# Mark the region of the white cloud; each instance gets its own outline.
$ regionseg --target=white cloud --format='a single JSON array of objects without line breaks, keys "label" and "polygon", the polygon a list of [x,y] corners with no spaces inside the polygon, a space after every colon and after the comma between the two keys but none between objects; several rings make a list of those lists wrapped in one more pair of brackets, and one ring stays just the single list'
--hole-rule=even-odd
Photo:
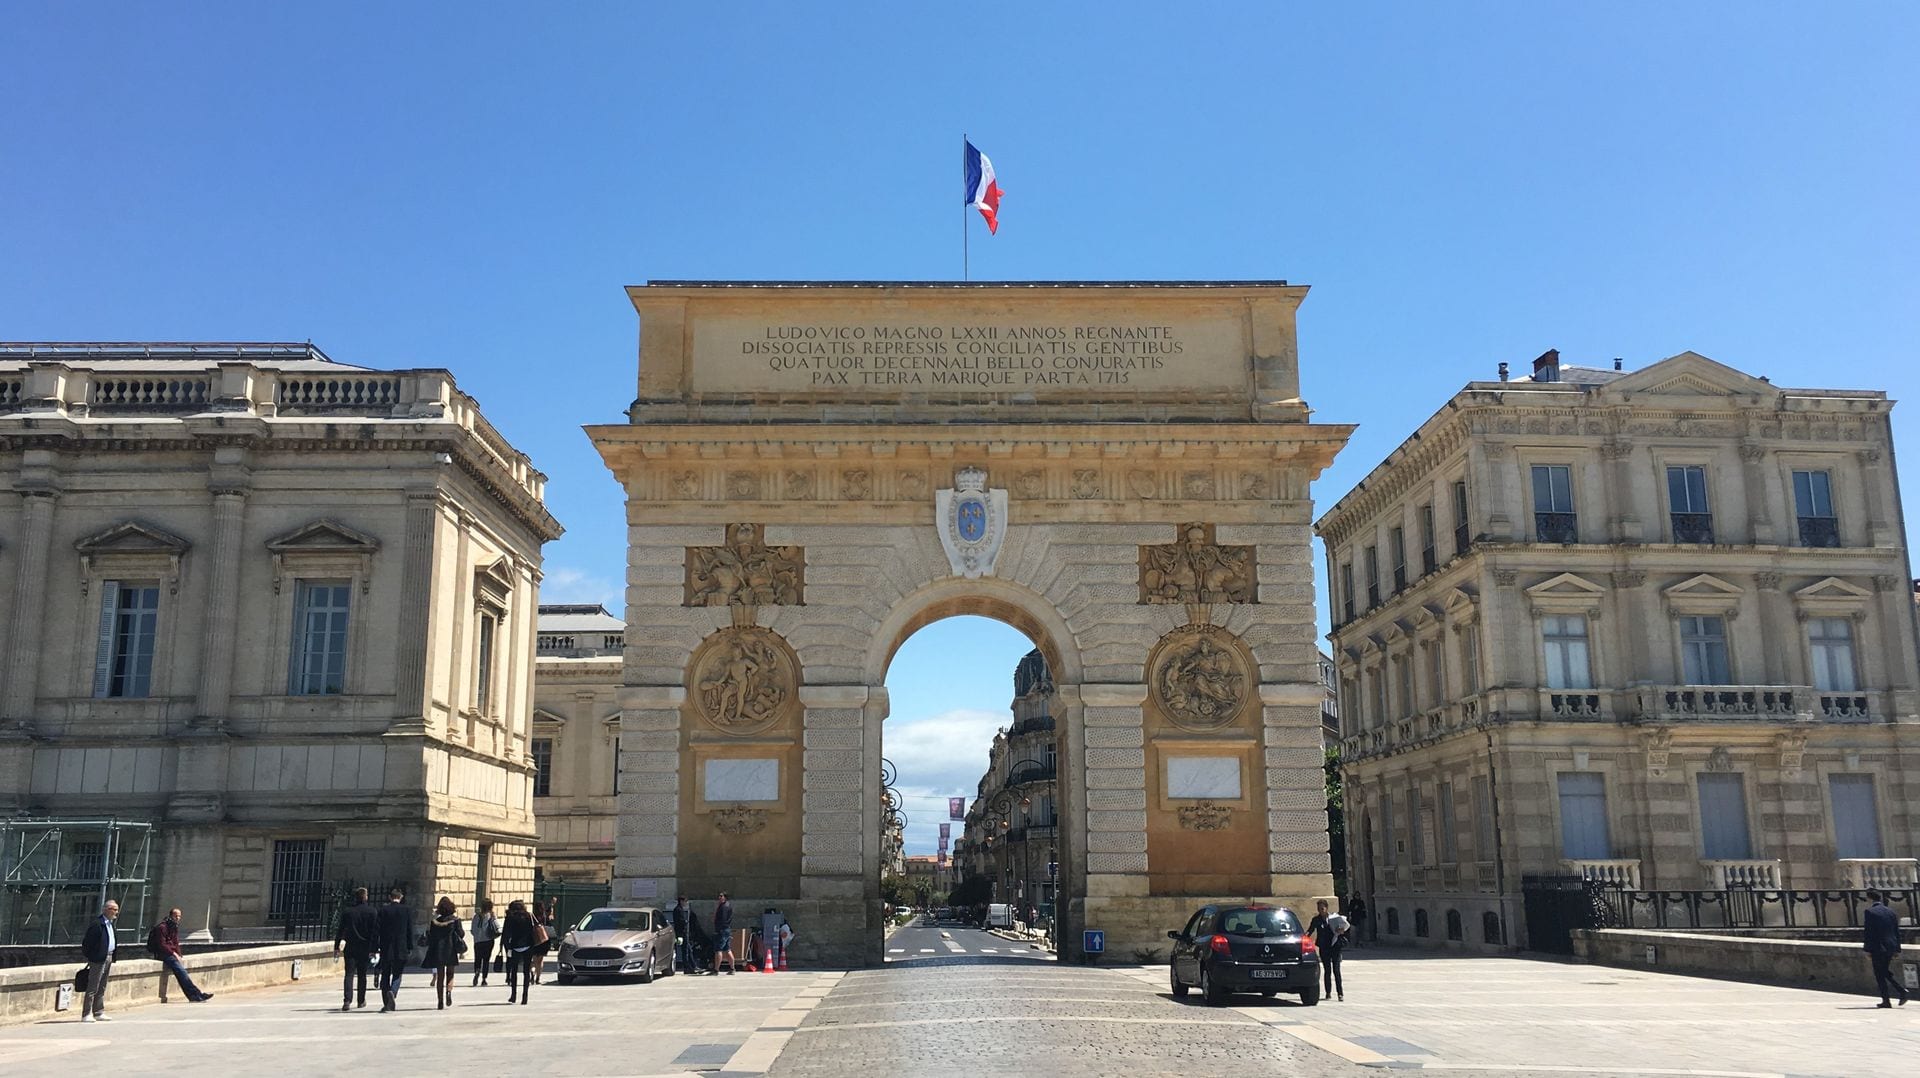
[{"label": "white cloud", "polygon": [[[994,733],[1011,722],[1010,713],[960,708],[919,719],[888,719],[882,731],[882,752],[897,768],[896,788],[903,798],[908,821],[906,844],[910,854],[932,854],[936,849],[938,823],[948,820],[947,799],[955,795],[973,799],[979,778],[985,770]],[[955,821],[954,838],[959,838],[960,825]]]},{"label": "white cloud", "polygon": [[580,603],[595,602],[604,606],[616,616],[624,616],[624,589],[618,581],[566,566],[555,565],[547,568],[541,586],[541,601],[551,603]]}]

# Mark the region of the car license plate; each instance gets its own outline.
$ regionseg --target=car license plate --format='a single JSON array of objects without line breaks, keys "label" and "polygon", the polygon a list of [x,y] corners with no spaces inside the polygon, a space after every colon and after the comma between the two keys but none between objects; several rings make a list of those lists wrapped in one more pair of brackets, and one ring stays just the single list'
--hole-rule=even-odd
[{"label": "car license plate", "polygon": [[615,963],[611,960],[597,960],[581,960],[578,964],[584,967],[602,968],[610,966]]},{"label": "car license plate", "polygon": [[1279,969],[1256,969],[1249,972],[1253,979],[1284,979],[1288,974],[1289,970]]}]

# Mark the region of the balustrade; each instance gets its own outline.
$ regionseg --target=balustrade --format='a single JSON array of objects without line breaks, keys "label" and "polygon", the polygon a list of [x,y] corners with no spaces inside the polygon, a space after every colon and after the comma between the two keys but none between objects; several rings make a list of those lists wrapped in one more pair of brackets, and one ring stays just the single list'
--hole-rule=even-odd
[{"label": "balustrade", "polygon": [[1577,518],[1574,513],[1535,512],[1535,530],[1537,542],[1571,544],[1578,542]]},{"label": "balustrade", "polygon": [[1544,717],[1567,719],[1578,719],[1611,717],[1611,694],[1603,691],[1583,690],[1540,690],[1540,714]]},{"label": "balustrade", "polygon": [[121,411],[131,412],[152,411],[198,410],[206,406],[211,396],[212,380],[210,376],[182,375],[166,375],[136,378],[116,377],[101,377],[96,374],[90,381],[87,403],[90,410],[98,412]]},{"label": "balustrade", "polygon": [[1701,863],[1706,870],[1710,887],[1718,890],[1741,889],[1755,889],[1776,890],[1781,888],[1779,860],[1762,859],[1704,859]]},{"label": "balustrade", "polygon": [[1699,544],[1710,545],[1714,543],[1714,529],[1711,515],[1707,513],[1690,513],[1674,512],[1671,517],[1673,541],[1678,544]]},{"label": "balustrade", "polygon": [[1607,886],[1638,890],[1641,886],[1641,863],[1639,859],[1617,858],[1613,859],[1567,859],[1562,862],[1569,873]]},{"label": "balustrade", "polygon": [[1855,889],[1908,890],[1920,887],[1920,860],[1912,858],[1848,858],[1838,860],[1840,878],[1844,887]]},{"label": "balustrade", "polygon": [[1818,697],[1820,713],[1827,720],[1839,722],[1863,722],[1871,719],[1875,710],[1870,694],[1858,692],[1843,693],[1821,693]]},{"label": "balustrade", "polygon": [[392,374],[356,374],[352,375],[281,375],[274,383],[274,401],[280,414],[306,414],[371,410],[390,410],[402,403],[401,376]]},{"label": "balustrade", "polygon": [[21,378],[0,378],[0,410],[13,410],[21,404],[24,394],[25,381]]},{"label": "balustrade", "polygon": [[[1673,719],[1708,718],[1753,718],[1787,720],[1811,719],[1812,693],[1806,686],[1654,686],[1637,691],[1636,710],[1641,717]],[[1800,710],[1803,706],[1809,710],[1803,715]]]}]

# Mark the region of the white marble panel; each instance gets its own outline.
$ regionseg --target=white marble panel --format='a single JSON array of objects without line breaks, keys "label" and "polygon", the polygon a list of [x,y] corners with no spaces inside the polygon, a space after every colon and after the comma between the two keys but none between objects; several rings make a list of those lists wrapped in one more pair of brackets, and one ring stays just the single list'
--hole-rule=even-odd
[{"label": "white marble panel", "polygon": [[779,759],[755,759],[724,758],[706,760],[703,795],[707,802],[739,802],[774,801],[779,799]]},{"label": "white marble panel", "polygon": [[1186,798],[1227,799],[1238,798],[1241,794],[1241,766],[1238,757],[1169,757],[1166,761],[1167,797],[1171,799]]}]

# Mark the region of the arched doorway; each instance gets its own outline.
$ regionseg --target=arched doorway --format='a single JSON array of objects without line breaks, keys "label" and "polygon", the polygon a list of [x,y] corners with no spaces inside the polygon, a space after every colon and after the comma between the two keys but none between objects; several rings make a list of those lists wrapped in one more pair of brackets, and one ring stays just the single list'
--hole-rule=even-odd
[{"label": "arched doorway", "polygon": [[1278,284],[1135,286],[742,285],[682,283],[630,289],[642,318],[639,393],[626,424],[588,429],[628,496],[629,552],[615,899],[731,896],[740,912],[776,905],[796,924],[801,962],[878,963],[879,782],[888,659],[914,629],[952,614],[983,614],[1019,628],[1045,653],[1057,687],[1064,959],[1079,956],[1083,929],[1104,932],[1109,954],[1157,950],[1197,902],[1236,895],[1308,904],[1329,891],[1306,488],[1351,430],[1308,423],[1293,360],[1293,312],[1305,289]]}]

